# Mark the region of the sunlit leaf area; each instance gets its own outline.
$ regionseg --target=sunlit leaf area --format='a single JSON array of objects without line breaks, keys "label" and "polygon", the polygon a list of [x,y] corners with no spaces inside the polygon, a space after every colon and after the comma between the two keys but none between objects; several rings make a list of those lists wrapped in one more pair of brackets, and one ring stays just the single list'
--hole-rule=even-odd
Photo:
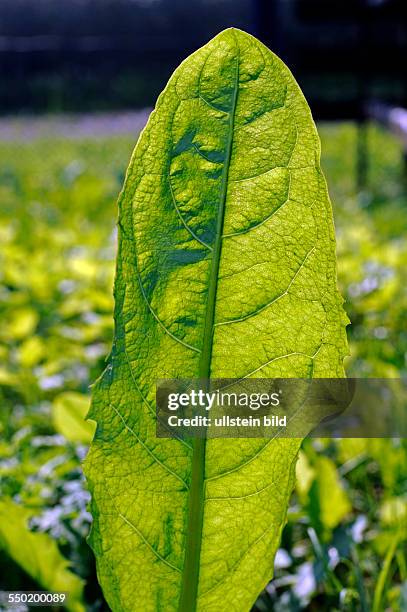
[{"label": "sunlit leaf area", "polygon": [[[97,584],[94,559],[85,539],[90,529],[89,497],[80,466],[94,432],[94,424],[84,420],[89,404],[90,386],[102,372],[111,344],[113,331],[112,294],[116,248],[116,201],[137,135],[126,137],[102,137],[91,140],[47,139],[0,144],[0,314],[0,590],[26,589],[70,592],[68,610],[108,610]],[[255,611],[336,610],[407,610],[407,562],[406,558],[407,516],[407,443],[401,440],[369,439],[318,440],[305,440],[297,465],[297,481],[275,566],[275,578],[257,600]],[[348,328],[350,354],[345,363],[348,376],[392,378],[407,375],[407,172],[398,140],[376,126],[366,126],[367,184],[357,187],[358,128],[352,124],[339,123],[318,125],[322,142],[322,163],[329,185],[336,224],[339,284],[351,324]]]}]

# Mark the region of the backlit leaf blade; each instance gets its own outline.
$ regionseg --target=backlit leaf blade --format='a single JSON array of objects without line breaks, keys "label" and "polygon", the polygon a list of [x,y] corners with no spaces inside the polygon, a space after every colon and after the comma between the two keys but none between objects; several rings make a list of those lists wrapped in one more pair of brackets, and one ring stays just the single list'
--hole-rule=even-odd
[{"label": "backlit leaf blade", "polygon": [[99,424],[85,469],[93,496],[92,509],[94,520],[91,542],[97,557],[99,578],[112,610],[175,611],[248,610],[270,577],[293,483],[299,440],[195,440],[190,443],[155,438],[155,381],[164,378],[279,377],[343,376],[342,360],[346,353],[345,318],[336,285],[335,246],[331,207],[319,164],[320,144],[306,101],[286,66],[256,39],[238,30],[226,30],[186,60],[173,74],[135,148],[119,203],[119,246],[115,292],[115,340],[106,370],[94,389],[91,416]]}]

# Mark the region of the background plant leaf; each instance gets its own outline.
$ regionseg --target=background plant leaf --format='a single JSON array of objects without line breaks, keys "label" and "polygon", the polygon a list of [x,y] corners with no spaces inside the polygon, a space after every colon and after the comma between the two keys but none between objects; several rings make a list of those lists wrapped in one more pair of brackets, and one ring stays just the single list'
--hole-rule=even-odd
[{"label": "background plant leaf", "polygon": [[57,396],[53,403],[53,410],[52,415],[55,428],[58,432],[65,436],[66,439],[72,442],[81,442],[87,444],[91,442],[95,429],[95,424],[85,420],[89,407],[89,397],[83,394],[71,391],[62,393]]},{"label": "background plant leaf", "polygon": [[44,533],[37,533],[30,531],[27,523],[33,512],[4,497],[0,502],[0,547],[34,579],[39,585],[50,592],[68,592],[68,597],[65,607],[72,612],[84,612],[85,608],[82,602],[83,586],[83,580],[70,571],[68,562],[60,552],[54,539]]}]

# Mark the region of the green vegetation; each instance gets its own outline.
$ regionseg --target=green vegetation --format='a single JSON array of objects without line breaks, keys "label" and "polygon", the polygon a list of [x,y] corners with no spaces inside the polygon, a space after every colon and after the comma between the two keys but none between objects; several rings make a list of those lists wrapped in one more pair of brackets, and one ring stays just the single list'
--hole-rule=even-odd
[{"label": "green vegetation", "polygon": [[[14,514],[15,551],[0,538],[0,589],[47,588],[47,581],[19,559],[19,550],[27,542],[26,525],[56,541],[61,554],[70,562],[72,571],[86,580],[82,599],[96,611],[103,605],[94,572],[94,559],[84,539],[89,530],[88,498],[79,466],[90,434],[78,429],[76,415],[84,412],[90,385],[103,370],[112,340],[112,286],[114,269],[116,200],[135,138],[83,142],[45,141],[23,144],[0,144],[1,325],[0,491],[2,502],[22,505],[25,511],[19,528]],[[258,601],[257,610],[283,611],[304,609],[371,610],[405,610],[407,599],[407,576],[405,550],[407,448],[404,441],[305,442],[298,469],[300,474],[276,563],[275,580]],[[339,279],[352,325],[348,329],[352,355],[347,362],[347,373],[362,376],[388,376],[406,373],[407,336],[405,322],[407,291],[406,199],[403,190],[401,151],[396,140],[375,127],[368,128],[371,159],[368,187],[364,193],[355,193],[356,129],[351,125],[320,125],[323,166],[329,182],[337,228]],[[60,414],[72,406],[72,431]]]},{"label": "green vegetation", "polygon": [[[115,254],[115,235],[116,197],[124,176],[125,165],[131,151],[133,139],[113,140],[80,143],[58,141],[0,145],[1,239],[1,333],[0,494],[5,503],[12,499],[25,507],[31,527],[57,540],[61,552],[72,564],[75,572],[87,580],[86,595],[88,601],[95,602],[101,599],[97,586],[92,555],[86,541],[90,518],[86,508],[89,497],[84,487],[81,464],[91,437],[90,428],[78,423],[78,415],[84,415],[89,406],[89,386],[101,372],[111,344],[113,262]],[[34,566],[15,564],[11,572],[8,558],[3,555],[0,561],[1,588],[50,587],[47,579],[38,577]],[[15,552],[8,546],[10,556],[18,562],[22,542],[26,546],[26,520],[20,522],[19,538],[15,535]],[[23,569],[34,579],[29,581]],[[51,569],[54,561],[48,556]],[[65,417],[69,409],[71,420]]]},{"label": "green vegetation", "polygon": [[98,575],[107,600],[113,610],[216,611],[219,607],[247,611],[272,575],[273,559],[279,543],[293,484],[300,439],[181,440],[156,438],[155,396],[157,379],[181,379],[343,376],[343,359],[347,352],[345,329],[347,321],[337,289],[332,212],[319,162],[319,140],[306,101],[286,66],[260,42],[240,30],[226,30],[182,63],[171,78],[136,147],[119,202],[119,241],[115,287],[115,337],[105,372],[95,385],[90,415],[99,425],[85,468],[92,496],[93,527],[90,540],[97,559]]}]

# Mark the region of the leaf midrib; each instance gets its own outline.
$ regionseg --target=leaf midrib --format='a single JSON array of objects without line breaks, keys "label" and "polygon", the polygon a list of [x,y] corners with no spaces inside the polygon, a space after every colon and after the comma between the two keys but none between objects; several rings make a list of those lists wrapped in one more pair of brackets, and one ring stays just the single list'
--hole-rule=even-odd
[{"label": "leaf midrib", "polygon": [[[189,505],[186,534],[185,554],[179,608],[179,612],[192,612],[196,610],[198,587],[203,524],[205,487],[205,462],[206,438],[194,438],[193,443],[193,450],[191,472],[191,485],[189,495]],[[199,379],[204,381],[210,378],[216,300],[218,281],[225,207],[233,141],[235,115],[239,88],[239,45],[235,40],[236,52],[236,69],[234,87],[229,123],[229,130],[221,188],[221,192],[214,245],[208,287],[208,294],[204,327],[204,332],[202,350],[199,367]]]}]

